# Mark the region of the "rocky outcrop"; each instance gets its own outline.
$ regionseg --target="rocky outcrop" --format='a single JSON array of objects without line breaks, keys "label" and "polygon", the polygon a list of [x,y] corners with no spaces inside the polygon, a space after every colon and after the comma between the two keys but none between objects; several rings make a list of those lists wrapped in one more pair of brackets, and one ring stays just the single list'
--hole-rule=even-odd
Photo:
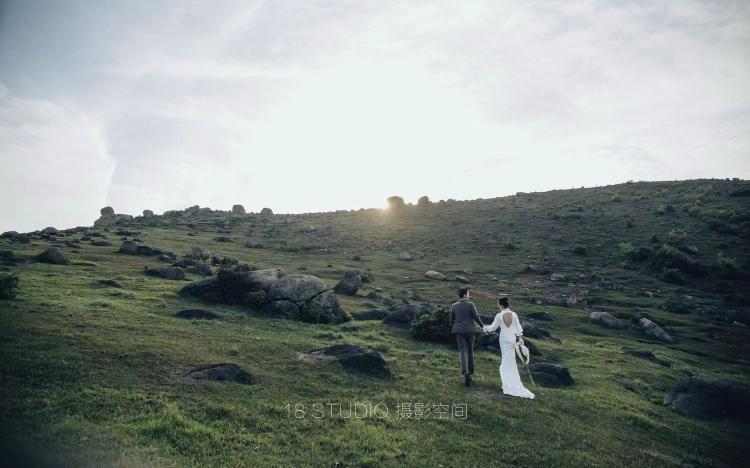
[{"label": "rocky outcrop", "polygon": [[624,323],[620,320],[610,314],[606,312],[593,312],[589,315],[589,319],[591,323],[607,328],[614,329],[619,329],[624,328]]},{"label": "rocky outcrop", "polygon": [[329,358],[333,359],[339,362],[345,371],[364,374],[375,377],[382,378],[388,378],[392,377],[390,369],[380,353],[370,348],[352,344],[340,344],[317,350],[311,351],[309,354],[316,357]]},{"label": "rocky outcrop", "polygon": [[345,274],[345,278],[338,283],[334,288],[335,293],[344,295],[355,296],[359,288],[362,284],[362,280],[361,273],[357,270],[348,270]]},{"label": "rocky outcrop", "polygon": [[665,396],[664,404],[673,408],[682,413],[695,418],[707,420],[726,418],[746,421],[750,419],[750,389],[745,385],[738,382],[727,380],[711,380],[692,376],[680,382]]},{"label": "rocky outcrop", "polygon": [[59,249],[52,247],[39,254],[35,257],[38,262],[52,264],[63,265],[67,265],[71,263],[68,259]]},{"label": "rocky outcrop", "polygon": [[176,256],[171,252],[165,251],[137,241],[129,240],[125,240],[118,251],[123,254],[131,255],[158,256],[165,255],[174,259]]},{"label": "rocky outcrop", "polygon": [[260,212],[261,215],[273,215],[273,211],[269,208],[265,207]]},{"label": "rocky outcrop", "polygon": [[431,205],[431,202],[427,196],[423,196],[418,199],[417,204],[420,207],[426,207]]},{"label": "rocky outcrop", "polygon": [[94,222],[94,227],[108,227],[112,226],[119,225],[129,224],[133,222],[133,216],[126,214],[102,214],[101,217]]},{"label": "rocky outcrop", "polygon": [[383,320],[384,323],[396,325],[408,325],[421,316],[431,312],[432,308],[430,304],[410,304],[397,307],[390,312]]},{"label": "rocky outcrop", "polygon": [[114,216],[115,212],[114,210],[111,206],[107,206],[100,209],[100,215],[103,216]]},{"label": "rocky outcrop", "polygon": [[186,280],[185,271],[178,267],[169,267],[167,268],[146,268],[144,271],[146,275],[172,280]]},{"label": "rocky outcrop", "polygon": [[538,362],[527,365],[536,383],[546,387],[560,387],[573,385],[574,382],[567,368],[558,364],[546,362]]},{"label": "rocky outcrop", "polygon": [[151,210],[145,209],[147,210],[143,210],[143,217],[146,218],[150,218],[154,216],[154,212]]},{"label": "rocky outcrop", "polygon": [[638,323],[646,334],[655,339],[663,342],[670,343],[674,342],[674,339],[664,330],[658,325],[654,322],[645,317],[639,319]]},{"label": "rocky outcrop", "polygon": [[232,213],[235,214],[245,214],[246,212],[244,208],[241,204],[234,204],[232,208]]}]

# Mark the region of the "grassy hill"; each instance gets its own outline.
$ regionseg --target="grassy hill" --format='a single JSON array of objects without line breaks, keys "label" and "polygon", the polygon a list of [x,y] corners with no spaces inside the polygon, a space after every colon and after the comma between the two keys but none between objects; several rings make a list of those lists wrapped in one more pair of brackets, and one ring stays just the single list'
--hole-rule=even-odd
[{"label": "grassy hill", "polygon": [[[749,360],[750,182],[738,180],[698,180],[674,182],[641,182],[468,201],[441,201],[425,206],[293,215],[260,215],[196,209],[136,219],[116,225],[23,235],[0,238],[7,273],[19,275],[16,299],[0,300],[0,434],[6,456],[48,463],[131,466],[266,465],[412,466],[497,465],[499,458],[519,466],[740,466],[746,453],[747,425],[731,418],[695,419],[662,404],[665,396],[676,383],[691,375],[750,383]],[[567,366],[576,385],[561,388],[531,387],[538,399],[531,401],[502,396],[498,375],[499,355],[487,350],[478,351],[476,386],[462,386],[455,346],[414,339],[408,330],[373,320],[355,320],[339,324],[312,324],[274,317],[246,307],[210,304],[176,294],[187,283],[144,275],[144,267],[167,266],[156,257],[118,254],[121,241],[132,238],[182,257],[196,246],[251,266],[315,275],[332,287],[352,268],[372,277],[354,296],[337,295],[347,312],[389,308],[402,303],[429,303],[438,308],[456,301],[456,273],[466,277],[481,315],[495,315],[497,294],[509,293],[512,307],[524,321],[533,312],[549,312],[553,320],[541,324],[552,339],[530,339],[541,354],[533,358]],[[335,363],[304,358],[307,351],[341,343],[361,344],[381,352],[395,378],[382,379],[346,372]],[[254,385],[186,379],[187,370],[205,363],[233,363],[252,374]],[[388,417],[344,418],[338,413],[312,418],[314,404],[341,403],[344,416],[355,403],[387,406]],[[467,408],[467,416],[398,418],[395,410],[418,403]],[[649,317],[674,337],[674,343],[657,342],[633,323],[635,315]],[[629,325],[622,329],[606,329],[588,321],[591,311],[607,311]],[[28,261],[49,247],[58,247],[71,261],[67,266]],[[186,320],[174,317],[176,311],[192,307],[221,313],[220,320]],[[629,349],[651,350],[657,359],[649,361],[623,352]],[[427,269],[444,273],[446,282],[425,278]],[[414,260],[398,260],[407,251]]]}]

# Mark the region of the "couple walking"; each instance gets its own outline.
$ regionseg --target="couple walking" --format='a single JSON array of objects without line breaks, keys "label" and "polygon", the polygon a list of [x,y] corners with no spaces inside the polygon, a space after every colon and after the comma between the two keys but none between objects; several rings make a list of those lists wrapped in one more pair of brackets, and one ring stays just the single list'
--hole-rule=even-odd
[{"label": "couple walking", "polygon": [[451,327],[451,332],[457,336],[458,346],[460,354],[461,371],[464,376],[466,386],[470,386],[474,367],[474,357],[475,323],[482,327],[483,332],[487,333],[492,332],[500,328],[499,341],[501,352],[501,363],[499,370],[503,394],[532,399],[536,396],[522,385],[515,359],[515,349],[517,340],[524,334],[517,315],[509,307],[509,301],[507,297],[499,297],[498,302],[499,312],[490,325],[484,325],[474,304],[469,301],[470,296],[468,288],[459,288],[459,295],[460,300],[452,305],[450,317]]}]

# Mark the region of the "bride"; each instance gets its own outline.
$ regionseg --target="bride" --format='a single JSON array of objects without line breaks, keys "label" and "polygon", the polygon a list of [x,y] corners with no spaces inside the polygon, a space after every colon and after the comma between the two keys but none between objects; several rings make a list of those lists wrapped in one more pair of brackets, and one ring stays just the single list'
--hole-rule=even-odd
[{"label": "bride", "polygon": [[498,299],[498,305],[500,312],[496,315],[492,324],[483,327],[484,332],[493,332],[500,327],[499,342],[502,355],[501,362],[499,369],[501,379],[503,394],[532,399],[536,396],[530,391],[524,387],[521,381],[515,358],[515,346],[517,337],[522,336],[523,331],[516,313],[509,309],[509,301],[507,297],[502,297]]}]

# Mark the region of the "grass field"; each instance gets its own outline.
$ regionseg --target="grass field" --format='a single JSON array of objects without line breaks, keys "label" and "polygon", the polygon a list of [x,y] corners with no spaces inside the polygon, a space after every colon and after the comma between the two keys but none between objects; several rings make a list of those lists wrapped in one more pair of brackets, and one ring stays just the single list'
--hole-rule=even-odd
[{"label": "grass field", "polygon": [[[239,307],[218,306],[176,295],[186,283],[145,276],[142,268],[161,264],[156,258],[120,254],[118,228],[99,229],[113,246],[95,246],[81,239],[82,231],[17,245],[0,238],[0,249],[10,250],[25,259],[56,245],[70,258],[72,265],[32,263],[3,267],[21,276],[17,299],[0,301],[0,429],[6,460],[85,466],[321,466],[497,466],[500,460],[519,466],[739,466],[744,464],[748,426],[732,420],[697,421],[663,405],[664,394],[679,380],[690,375],[727,378],[749,383],[747,311],[748,219],[747,181],[701,181],[637,183],[461,202],[448,201],[423,208],[267,216],[221,214],[140,221],[125,227],[145,243],[183,255],[194,245],[257,267],[316,275],[333,287],[350,267],[373,275],[355,297],[338,296],[344,308],[351,312],[383,307],[364,296],[377,287],[396,302],[451,304],[459,285],[452,276],[459,271],[470,277],[474,301],[483,315],[494,315],[497,293],[510,293],[513,308],[522,319],[531,312],[548,311],[555,319],[542,325],[558,340],[533,340],[544,358],[568,367],[576,385],[564,388],[531,387],[538,397],[532,401],[502,396],[498,374],[499,356],[489,351],[478,351],[476,386],[463,387],[455,347],[412,339],[408,330],[366,320],[327,326],[284,320]],[[656,247],[669,238],[671,232],[682,235],[693,259],[711,268],[707,277],[686,277],[683,285],[660,281],[660,271],[626,261],[617,244]],[[382,352],[395,378],[379,379],[344,372],[337,364],[301,358],[300,353],[338,343],[362,344]],[[607,311],[623,319],[645,312],[675,338],[673,345],[654,341],[633,327],[614,331],[588,323],[591,310]],[[235,363],[253,375],[254,385],[195,381],[185,376],[188,368],[205,363]],[[661,306],[672,296],[691,295],[707,306],[689,314],[671,314]],[[223,315],[219,321],[175,319],[179,309],[207,308]],[[447,405],[449,415],[405,418],[416,404]],[[345,417],[356,403],[388,408],[387,416]],[[625,348],[650,349],[666,366],[622,353]],[[730,278],[722,274],[721,257],[730,258],[740,272]],[[440,270],[450,281],[426,280],[425,270]],[[552,297],[576,298],[575,305],[550,305]],[[115,279],[122,288],[100,286],[100,279]],[[403,250],[415,256],[411,263],[397,260]],[[567,275],[565,281],[550,281],[552,271]],[[249,239],[261,241],[263,248],[246,248]],[[451,413],[465,404],[466,418]],[[324,417],[312,416],[322,406]]]}]

